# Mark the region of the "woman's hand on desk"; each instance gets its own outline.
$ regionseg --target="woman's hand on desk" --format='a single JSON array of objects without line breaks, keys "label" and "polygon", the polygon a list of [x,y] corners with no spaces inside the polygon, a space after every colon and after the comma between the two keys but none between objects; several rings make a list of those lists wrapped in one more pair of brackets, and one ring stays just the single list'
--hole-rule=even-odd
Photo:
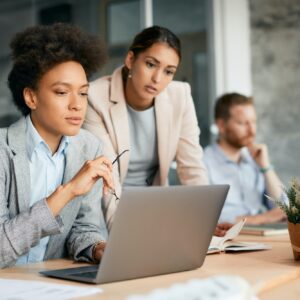
[{"label": "woman's hand on desk", "polygon": [[97,262],[101,262],[100,261],[104,253],[105,247],[106,247],[106,243],[105,241],[101,241],[99,242],[94,245],[93,252],[93,260]]},{"label": "woman's hand on desk", "polygon": [[234,225],[231,223],[223,222],[225,223],[221,223],[217,224],[217,226],[214,233],[215,236],[220,236],[220,237],[224,236],[229,229]]}]

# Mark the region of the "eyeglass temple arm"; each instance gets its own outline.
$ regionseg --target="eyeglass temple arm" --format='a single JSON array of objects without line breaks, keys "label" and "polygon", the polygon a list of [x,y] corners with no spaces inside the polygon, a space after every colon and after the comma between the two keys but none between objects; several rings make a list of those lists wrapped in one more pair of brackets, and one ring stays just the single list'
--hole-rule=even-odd
[{"label": "eyeglass temple arm", "polygon": [[127,149],[125,150],[124,150],[119,154],[117,156],[113,161],[112,163],[113,165],[116,161],[120,160],[119,159],[124,153],[130,151]]}]

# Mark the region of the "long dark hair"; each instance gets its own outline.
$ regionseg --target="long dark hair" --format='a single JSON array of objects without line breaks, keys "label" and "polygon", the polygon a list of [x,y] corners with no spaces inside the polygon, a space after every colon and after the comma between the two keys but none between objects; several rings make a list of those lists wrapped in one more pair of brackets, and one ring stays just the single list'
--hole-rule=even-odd
[{"label": "long dark hair", "polygon": [[[153,26],[145,29],[136,35],[128,51],[133,51],[135,58],[141,53],[145,51],[149,48],[156,43],[166,43],[170,47],[175,50],[178,55],[179,59],[181,59],[181,46],[179,38],[172,32],[168,29],[163,27],[157,26]],[[129,70],[125,65],[122,71],[123,71],[123,78],[126,79],[128,75]]]}]

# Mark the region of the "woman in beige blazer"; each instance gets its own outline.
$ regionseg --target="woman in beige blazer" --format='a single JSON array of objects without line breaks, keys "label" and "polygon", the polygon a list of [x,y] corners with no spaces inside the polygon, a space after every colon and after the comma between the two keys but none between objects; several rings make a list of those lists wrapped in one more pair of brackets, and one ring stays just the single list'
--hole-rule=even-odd
[{"label": "woman in beige blazer", "polygon": [[[89,103],[85,121],[83,126],[102,140],[105,146],[104,154],[113,161],[121,152],[128,149],[130,151],[121,156],[115,166],[115,184],[119,183],[119,188],[115,187],[118,197],[121,185],[128,185],[127,179],[131,176],[131,164],[137,160],[145,160],[149,157],[155,162],[151,170],[147,173],[148,166],[141,163],[142,168],[146,170],[141,176],[149,175],[154,170],[155,176],[151,176],[150,183],[143,179],[136,183],[131,180],[130,185],[167,185],[170,166],[175,158],[177,165],[177,172],[181,184],[192,185],[199,185],[207,183],[206,171],[202,162],[202,149],[199,143],[199,136],[200,132],[197,121],[189,84],[172,80],[179,64],[181,56],[180,41],[174,34],[167,29],[158,26],[154,26],[144,30],[136,36],[125,58],[125,65],[115,70],[112,75],[100,78],[90,83],[89,96]],[[109,228],[111,225],[116,205],[116,201],[112,197],[105,201],[104,210]],[[155,124],[143,124],[134,128],[130,128],[130,123],[137,121],[133,119],[152,109],[150,116]],[[148,140],[147,135],[143,130],[144,125],[149,129],[148,125],[155,131],[153,142]],[[134,157],[137,144],[142,139],[141,149],[142,154],[138,159]]]}]

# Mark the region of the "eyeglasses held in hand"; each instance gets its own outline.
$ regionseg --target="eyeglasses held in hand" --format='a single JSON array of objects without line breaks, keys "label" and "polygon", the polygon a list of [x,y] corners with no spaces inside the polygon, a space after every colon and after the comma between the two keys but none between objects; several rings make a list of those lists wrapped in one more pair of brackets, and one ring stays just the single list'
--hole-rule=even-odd
[{"label": "eyeglasses held in hand", "polygon": [[[130,151],[127,149],[121,152],[121,153],[117,155],[117,157],[113,160],[112,165],[118,161],[119,161],[120,158],[124,153]],[[116,202],[120,200],[120,199],[117,195],[115,189],[111,189],[111,193],[115,198],[115,202],[118,203]]]}]

